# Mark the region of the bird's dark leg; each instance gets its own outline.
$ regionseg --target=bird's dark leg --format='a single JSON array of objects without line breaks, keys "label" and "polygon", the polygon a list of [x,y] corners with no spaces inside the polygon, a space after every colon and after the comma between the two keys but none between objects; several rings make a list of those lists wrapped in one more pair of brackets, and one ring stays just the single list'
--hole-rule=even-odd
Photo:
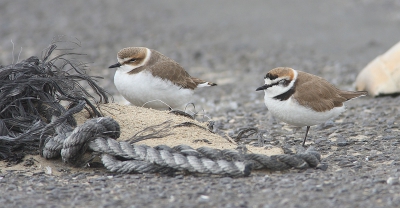
[{"label": "bird's dark leg", "polygon": [[304,148],[306,140],[308,132],[310,128],[310,126],[307,126],[305,137],[303,143],[302,147],[303,146]]}]

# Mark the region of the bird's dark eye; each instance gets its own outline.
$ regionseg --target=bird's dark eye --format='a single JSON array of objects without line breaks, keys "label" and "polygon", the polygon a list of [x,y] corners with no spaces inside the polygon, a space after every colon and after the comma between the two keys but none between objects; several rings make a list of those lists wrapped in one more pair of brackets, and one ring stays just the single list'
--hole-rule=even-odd
[{"label": "bird's dark eye", "polygon": [[130,63],[135,62],[136,62],[137,59],[130,59],[129,62],[132,62]]},{"label": "bird's dark eye", "polygon": [[287,86],[290,82],[290,81],[283,79],[279,81],[279,84],[282,85]]}]

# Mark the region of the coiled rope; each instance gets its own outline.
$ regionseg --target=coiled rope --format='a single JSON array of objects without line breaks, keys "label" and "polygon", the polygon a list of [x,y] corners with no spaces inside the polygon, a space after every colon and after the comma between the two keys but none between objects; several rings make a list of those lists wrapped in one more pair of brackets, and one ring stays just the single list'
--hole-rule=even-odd
[{"label": "coiled rope", "polygon": [[311,148],[303,153],[291,155],[286,154],[282,155],[269,156],[257,154],[243,154],[236,150],[221,150],[205,147],[194,149],[186,145],[179,145],[172,148],[164,145],[153,147],[145,145],[140,145],[125,141],[116,141],[115,139],[119,137],[119,125],[116,121],[109,117],[99,117],[87,121],[73,130],[67,123],[60,125],[56,128],[57,135],[47,140],[44,146],[42,154],[46,158],[52,158],[61,156],[64,162],[74,165],[78,165],[82,163],[82,156],[88,149],[101,155],[101,160],[106,168],[112,172],[123,173],[155,173],[159,172],[166,173],[181,171],[192,173],[212,174],[225,175],[235,177],[248,176],[253,169],[262,169],[274,171],[285,170],[292,168],[303,169],[317,166],[320,159],[320,154]]}]

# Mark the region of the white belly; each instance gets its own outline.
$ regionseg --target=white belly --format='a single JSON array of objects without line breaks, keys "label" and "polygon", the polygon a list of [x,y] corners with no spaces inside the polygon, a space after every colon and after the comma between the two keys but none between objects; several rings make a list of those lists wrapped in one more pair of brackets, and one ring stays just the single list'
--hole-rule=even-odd
[{"label": "white belly", "polygon": [[133,105],[162,110],[167,110],[170,106],[172,109],[181,108],[190,101],[193,94],[193,90],[181,88],[175,85],[169,81],[163,80],[160,78],[154,77],[151,73],[143,71],[136,74],[131,75],[120,71],[122,70],[117,70],[114,77],[114,82],[116,87],[123,97],[127,100]]},{"label": "white belly", "polygon": [[318,112],[314,111],[309,108],[299,105],[296,101],[291,98],[287,100],[283,101],[278,100],[268,97],[263,98],[268,109],[272,114],[275,117],[288,124],[301,127],[302,126],[310,126],[324,123],[328,120],[333,118],[341,114],[345,109],[344,105],[341,107],[336,107],[329,111],[322,112]]}]

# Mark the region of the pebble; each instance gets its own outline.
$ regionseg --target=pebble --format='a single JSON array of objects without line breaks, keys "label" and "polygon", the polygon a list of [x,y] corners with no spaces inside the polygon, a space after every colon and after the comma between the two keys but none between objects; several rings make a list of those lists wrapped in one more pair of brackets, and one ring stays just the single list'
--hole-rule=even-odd
[{"label": "pebble", "polygon": [[205,195],[201,195],[201,197],[200,195],[197,201],[200,203],[205,203],[209,201],[210,199],[210,197]]},{"label": "pebble", "polygon": [[339,137],[339,139],[338,137],[336,141],[337,145],[337,146],[344,147],[342,146],[347,146],[349,144],[347,140],[344,138]]},{"label": "pebble", "polygon": [[387,136],[383,136],[382,139],[385,140],[391,140],[396,138],[396,136],[390,135],[385,135]]},{"label": "pebble", "polygon": [[316,169],[319,169],[325,171],[328,169],[329,165],[325,163],[321,163],[317,165]]},{"label": "pebble", "polygon": [[398,185],[399,183],[399,177],[389,177],[386,182],[388,183],[386,184],[393,185]]},{"label": "pebble", "polygon": [[233,179],[229,177],[223,177],[225,178],[221,178],[220,181],[222,184],[227,184],[231,183]]}]

